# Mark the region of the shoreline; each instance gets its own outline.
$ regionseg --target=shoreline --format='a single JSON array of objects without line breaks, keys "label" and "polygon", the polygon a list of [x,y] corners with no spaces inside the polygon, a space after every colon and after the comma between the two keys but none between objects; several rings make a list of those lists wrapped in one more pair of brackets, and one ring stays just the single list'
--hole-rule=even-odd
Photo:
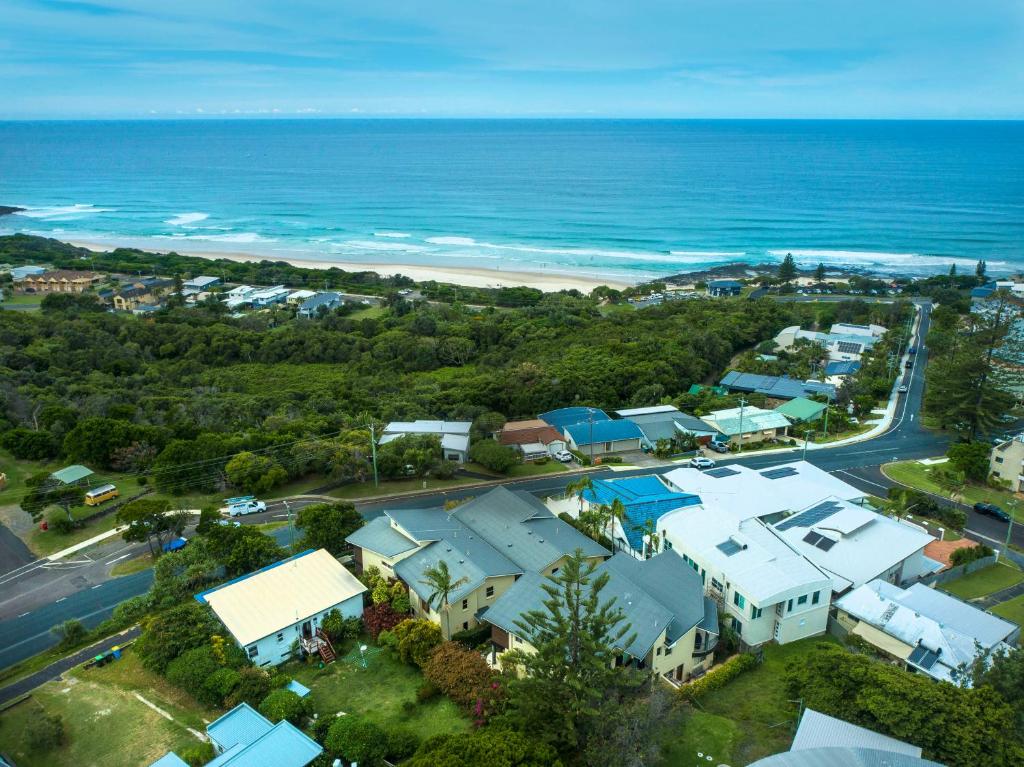
[{"label": "shoreline", "polygon": [[[383,277],[401,275],[420,282],[433,281],[477,288],[528,287],[550,292],[574,289],[586,293],[601,285],[620,290],[638,284],[619,279],[602,280],[592,277],[516,270],[510,271],[472,267],[435,266],[393,263],[389,264],[323,260],[292,257],[272,257],[236,251],[230,252],[155,248],[147,246],[139,249],[158,254],[175,253],[182,256],[198,257],[210,260],[223,259],[243,263],[257,263],[262,261],[283,262],[300,268],[323,269],[336,268],[351,272],[375,272]],[[110,252],[120,247],[137,248],[134,244],[111,244],[77,239],[63,242],[95,252]]]}]

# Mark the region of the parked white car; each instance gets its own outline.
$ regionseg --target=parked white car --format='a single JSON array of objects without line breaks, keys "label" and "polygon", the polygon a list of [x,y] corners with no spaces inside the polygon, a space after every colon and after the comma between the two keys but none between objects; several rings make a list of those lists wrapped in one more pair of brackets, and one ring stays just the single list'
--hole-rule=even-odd
[{"label": "parked white car", "polygon": [[568,463],[573,461],[574,456],[570,451],[566,450],[561,450],[554,453],[553,457],[557,460],[564,463]]},{"label": "parked white car", "polygon": [[713,459],[705,457],[700,456],[690,459],[688,464],[691,468],[695,468],[699,470],[709,469],[715,467],[716,463]]},{"label": "parked white car", "polygon": [[226,506],[221,510],[231,517],[235,517],[258,513],[266,511],[266,503],[252,498],[243,498],[239,499],[227,499]]}]

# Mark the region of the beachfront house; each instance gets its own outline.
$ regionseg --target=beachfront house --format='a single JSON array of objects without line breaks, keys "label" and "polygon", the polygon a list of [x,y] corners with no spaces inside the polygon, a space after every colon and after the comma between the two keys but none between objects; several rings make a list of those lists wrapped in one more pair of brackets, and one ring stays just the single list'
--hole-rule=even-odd
[{"label": "beachfront house", "polygon": [[934,538],[914,524],[881,515],[869,508],[833,497],[815,502],[806,508],[772,525],[773,531],[793,549],[801,554],[832,579],[832,590],[837,596],[877,578],[895,584],[909,582],[942,569],[943,565],[928,558],[923,551]]},{"label": "beachfront house", "polygon": [[739,296],[742,291],[742,283],[736,280],[727,279],[708,280],[706,288],[707,295],[711,297],[722,297]]},{"label": "beachfront house", "polygon": [[691,436],[701,445],[723,436],[700,419],[680,411],[672,405],[659,405],[646,407],[623,409],[615,411],[616,417],[636,423],[643,435],[642,446],[648,449],[654,449],[660,440],[674,440],[684,436]]},{"label": "beachfront house", "polygon": [[221,283],[221,278],[213,276],[198,276],[182,282],[182,286],[184,290],[189,290],[199,292],[207,291]]},{"label": "beachfront house", "polygon": [[836,621],[842,633],[858,635],[884,655],[904,665],[908,670],[925,674],[939,681],[954,681],[957,669],[970,666],[980,654],[1007,650],[1019,640],[1020,627],[942,592],[920,583],[904,589],[879,578],[862,585],[836,601]]},{"label": "beachfront house", "polygon": [[83,293],[101,280],[101,276],[95,272],[60,269],[36,274],[29,274],[22,278],[17,284],[18,289],[24,292],[31,291],[38,293]]},{"label": "beachfront house", "polygon": [[525,461],[534,461],[549,457],[567,449],[568,445],[562,433],[541,419],[529,419],[531,420],[512,421],[505,423],[501,430],[493,435],[501,445],[513,447],[520,451]]},{"label": "beachfront house", "polygon": [[317,295],[316,291],[304,289],[300,289],[291,292],[287,298],[287,303],[292,304],[300,305],[305,301]]},{"label": "beachfront house", "polygon": [[[617,665],[629,665],[642,670],[648,669],[671,682],[678,683],[705,672],[711,666],[719,632],[717,604],[705,595],[698,575],[672,553],[664,553],[648,560],[639,560],[624,554],[617,554],[598,566],[594,575],[608,574],[607,584],[601,593],[601,601],[614,600],[613,606],[623,612],[622,621],[631,627],[624,638],[631,641],[618,649]],[[547,593],[542,589],[546,579],[539,573],[531,572],[520,577],[483,615],[483,620],[491,626],[492,662],[496,662],[505,651],[512,649],[528,653],[536,651],[523,636],[521,625],[524,614],[533,610],[543,611]]]},{"label": "beachfront house", "polygon": [[196,600],[209,606],[255,666],[278,665],[293,656],[297,647],[307,654],[319,654],[324,661],[334,660],[333,648],[320,627],[327,614],[337,609],[345,619],[362,617],[365,586],[325,549],[306,551],[196,595]]},{"label": "beachfront house", "polygon": [[815,422],[821,419],[827,409],[827,404],[802,397],[797,397],[774,408],[775,412],[784,415],[792,425]]},{"label": "beachfront house", "polygon": [[635,423],[625,420],[613,420],[602,410],[590,407],[567,407],[540,414],[539,418],[561,432],[572,450],[594,456],[641,449],[644,434]]},{"label": "beachfront house", "polygon": [[847,380],[855,375],[860,369],[862,365],[860,361],[831,361],[826,364],[824,374],[826,383],[839,387]]},{"label": "beachfront house", "polygon": [[[483,611],[488,608],[524,574],[556,575],[567,557],[580,548],[589,559],[600,562],[611,553],[551,513],[536,497],[524,492],[514,492],[500,486],[449,511],[442,508],[387,510],[345,539],[354,547],[354,556],[359,572],[374,566],[386,577],[399,579],[409,588],[413,614],[439,624],[445,637],[477,626]],[[444,561],[454,582],[463,581],[448,597],[447,608],[437,602],[424,574]]]},{"label": "beachfront house", "polygon": [[306,318],[313,318],[329,312],[342,304],[343,300],[342,296],[335,292],[327,292],[314,295],[305,299],[301,304],[297,312],[298,316]]},{"label": "beachfront house", "polygon": [[1008,440],[1004,441],[995,446],[990,455],[990,471],[994,478],[1007,483],[1008,489],[1014,492],[1021,492],[1024,488],[1024,432]]},{"label": "beachfront house", "polygon": [[798,397],[810,397],[816,395],[823,395],[832,402],[836,398],[836,386],[818,381],[804,381],[785,377],[728,371],[720,382],[721,386],[731,393],[754,393],[763,395],[769,399],[771,405],[779,404],[784,401]]},{"label": "beachfront house", "polygon": [[[206,767],[251,767],[266,765],[277,767],[306,767],[322,753],[323,748],[303,732],[286,720],[273,724],[244,701],[205,727],[207,736],[217,756]],[[149,767],[187,767],[187,763],[171,751]]]},{"label": "beachfront house", "polygon": [[[248,302],[255,308],[260,308],[282,303],[286,301],[291,290],[281,285],[271,287],[260,289],[247,296]],[[230,305],[231,299],[228,300]]]},{"label": "beachfront house", "polygon": [[886,328],[879,325],[860,325],[848,323],[834,323],[828,333],[804,330],[797,326],[788,327],[779,332],[774,340],[776,350],[791,350],[800,339],[823,346],[831,361],[859,361],[864,352],[872,348],[875,344],[886,332]]},{"label": "beachfront house", "polygon": [[409,422],[399,421],[388,423],[384,429],[378,443],[383,445],[401,437],[417,435],[439,436],[443,459],[465,464],[469,457],[471,422],[465,421],[450,422],[438,420],[418,420]]},{"label": "beachfront house", "polygon": [[740,445],[774,440],[787,435],[791,423],[782,413],[750,406],[744,407],[713,411],[701,418],[708,428],[721,434],[730,445]]}]

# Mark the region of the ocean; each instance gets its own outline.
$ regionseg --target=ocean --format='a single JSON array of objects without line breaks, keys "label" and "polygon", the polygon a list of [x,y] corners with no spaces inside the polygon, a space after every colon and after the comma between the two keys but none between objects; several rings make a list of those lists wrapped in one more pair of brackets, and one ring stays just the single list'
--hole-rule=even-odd
[{"label": "ocean", "polygon": [[0,205],[23,206],[25,213],[0,218],[0,233],[25,232],[63,239],[188,252],[224,252],[348,263],[425,265],[573,274],[634,281],[736,262],[772,262],[791,252],[800,265],[844,266],[884,273],[919,274],[972,269],[980,258],[993,274],[1024,270],[1024,122],[461,120],[241,120],[0,122]]}]

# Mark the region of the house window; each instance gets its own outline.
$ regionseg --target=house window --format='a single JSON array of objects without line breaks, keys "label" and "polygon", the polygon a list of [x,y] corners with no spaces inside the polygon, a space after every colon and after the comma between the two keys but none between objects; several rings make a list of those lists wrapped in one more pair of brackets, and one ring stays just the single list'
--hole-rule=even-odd
[{"label": "house window", "polygon": [[662,532],[662,537],[664,548],[669,550],[673,549],[673,545],[671,541],[665,539],[666,530]]},{"label": "house window", "polygon": [[702,583],[706,582],[706,573],[705,569],[701,568],[700,572]]},{"label": "house window", "polygon": [[656,655],[659,656],[662,654],[662,647],[661,649],[660,647],[656,649]]},{"label": "house window", "polygon": [[462,602],[462,609],[464,610],[468,609],[469,603],[468,604],[468,599],[463,599]]},{"label": "house window", "polygon": [[812,604],[817,604],[819,603],[820,591],[817,591],[813,593],[812,598]]},{"label": "house window", "polygon": [[802,605],[807,603],[808,597],[807,595],[803,595],[799,597],[797,601],[798,605]]},{"label": "house window", "polygon": [[742,609],[745,607],[745,599],[738,591],[734,591],[734,596],[733,601],[736,606]]},{"label": "house window", "polygon": [[278,633],[277,636],[277,640],[278,642],[282,642],[284,638],[284,637],[283,633]]},{"label": "house window", "polygon": [[723,591],[723,584],[713,577],[712,576],[711,583],[712,588],[718,590],[719,592]]},{"label": "house window", "polygon": [[664,652],[665,656],[668,656],[672,654],[673,648],[670,646],[666,646]]},{"label": "house window", "polygon": [[423,612],[425,612],[429,613],[430,609],[429,605],[426,601],[421,599],[421,608]]},{"label": "house window", "polygon": [[762,616],[762,609],[753,605],[752,604],[751,611],[751,618],[756,620]]},{"label": "house window", "polygon": [[996,463],[1003,463],[1004,461],[1005,460],[1001,457],[996,457],[995,460]]},{"label": "house window", "polygon": [[254,645],[247,648],[249,658],[254,658],[258,656],[258,645]]},{"label": "house window", "polygon": [[793,600],[791,599],[789,600],[788,601],[787,612],[792,612],[793,608]]},{"label": "house window", "polygon": [[612,449],[612,444],[611,442],[608,442],[604,443],[604,451],[609,453]]},{"label": "house window", "polygon": [[486,597],[491,599],[494,595],[494,587],[492,586],[487,586],[486,591]]},{"label": "house window", "polygon": [[381,564],[384,568],[388,569],[392,569],[392,565],[385,561],[381,560]]},{"label": "house window", "polygon": [[468,622],[463,622],[462,625],[462,630],[464,631],[468,630],[469,626],[468,627]]},{"label": "house window", "polygon": [[682,556],[683,561],[689,564],[691,561],[690,557],[687,554],[683,553]]},{"label": "house window", "polygon": [[737,635],[742,635],[742,629],[743,625],[741,621],[734,619],[733,622],[733,627]]},{"label": "house window", "polygon": [[556,567],[551,570],[551,575],[554,575],[558,573],[560,569],[561,568]]}]

